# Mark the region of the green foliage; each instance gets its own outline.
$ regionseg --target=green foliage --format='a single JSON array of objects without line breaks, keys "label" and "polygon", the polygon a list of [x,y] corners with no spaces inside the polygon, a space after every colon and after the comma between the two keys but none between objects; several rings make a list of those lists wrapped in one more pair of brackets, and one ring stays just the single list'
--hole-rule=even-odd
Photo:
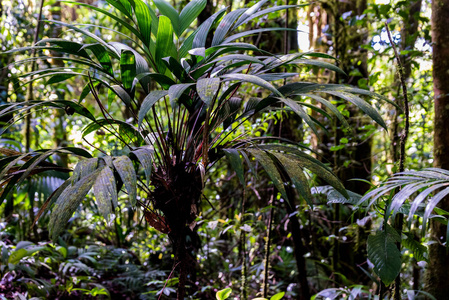
[{"label": "green foliage", "polygon": [[[268,54],[255,58],[251,55],[231,54],[237,51],[261,51],[251,45],[233,41],[261,30],[243,32],[232,35],[233,30],[249,21],[252,13],[260,9],[262,2],[249,9],[240,9],[227,14],[220,21],[221,13],[214,15],[183,41],[178,49],[173,42],[173,33],[179,39],[204,7],[206,1],[192,1],[178,14],[170,4],[162,0],[154,2],[162,15],[157,16],[151,7],[139,2],[110,3],[138,25],[133,31],[143,44],[136,43],[136,49],[119,42],[108,42],[101,37],[77,26],[60,22],[54,22],[72,29],[93,40],[95,44],[86,44],[57,39],[42,40],[35,46],[11,51],[6,54],[32,49],[48,49],[48,44],[54,50],[83,58],[78,60],[81,73],[76,73],[89,79],[88,87],[103,115],[103,119],[95,118],[83,104],[64,103],[93,122],[84,129],[84,136],[101,128],[115,136],[123,143],[124,150],[134,154],[144,169],[147,182],[158,182],[151,173],[152,163],[169,175],[173,167],[189,164],[206,169],[223,155],[221,149],[228,149],[226,155],[247,149],[263,166],[283,197],[288,199],[283,187],[283,181],[292,181],[302,196],[311,203],[307,180],[303,173],[287,167],[293,163],[306,168],[324,178],[344,195],[346,192],[335,176],[316,160],[298,149],[288,149],[292,154],[262,152],[253,147],[251,140],[224,139],[240,130],[239,125],[256,113],[282,103],[295,112],[315,131],[316,120],[311,119],[303,106],[302,100],[295,95],[305,96],[323,93],[339,96],[358,106],[385,128],[385,123],[374,109],[363,100],[350,93],[374,94],[347,86],[292,83],[278,89],[271,82],[283,77],[263,78],[275,69],[288,65],[311,64],[339,71],[338,67],[322,62],[305,59],[308,53],[279,56]],[[129,194],[131,203],[135,203],[136,185],[139,174],[133,174],[129,158],[116,158],[105,156],[102,160],[106,166],[87,170],[58,196],[50,224],[53,239],[61,233],[64,225],[93,185],[98,207],[106,219],[117,205],[117,179],[111,170],[115,169]],[[237,109],[229,110],[234,96],[240,95],[242,102],[246,99],[237,92],[244,83],[253,84],[274,94],[261,99],[255,109],[239,114]],[[123,103],[130,113],[136,115],[137,128],[112,117],[106,105],[102,104],[97,91],[101,86],[112,91]],[[58,80],[52,67],[37,72],[40,76],[33,79],[50,76],[53,83],[60,82],[72,73],[57,72]],[[205,36],[218,23],[211,48],[201,50],[201,55],[196,54],[199,45],[204,47]],[[20,114],[31,108],[24,102],[20,108],[15,104],[4,104],[4,113],[9,112],[14,108]],[[155,80],[164,90],[149,91],[150,78]],[[134,149],[145,144],[154,147],[154,151],[138,150]],[[42,160],[38,160],[25,171],[24,177]],[[170,213],[161,208],[156,195],[154,207],[159,207],[163,214]],[[37,100],[35,105],[46,106],[54,104]],[[137,93],[146,97],[141,104],[136,100]],[[120,71],[120,78],[112,71],[117,64]],[[163,121],[160,115],[161,109],[167,114]],[[121,163],[126,160],[126,174]],[[242,182],[242,168],[237,175]],[[225,137],[219,132],[229,130]],[[100,9],[95,10],[100,13],[110,14]],[[187,172],[197,172],[189,166]],[[237,79],[238,85],[229,85]],[[218,156],[207,155],[217,151]],[[272,10],[260,11],[268,14]],[[112,18],[126,27],[123,22]],[[89,54],[88,49],[95,55]]]},{"label": "green foliage", "polygon": [[[447,188],[449,176],[449,171],[435,168],[428,168],[418,171],[407,171],[395,174],[383,184],[369,192],[361,199],[359,203],[367,203],[369,200],[369,206],[373,205],[379,199],[397,189],[400,188],[400,192],[396,193],[386,207],[385,218],[393,218],[398,212],[408,216],[408,224],[410,227],[414,215],[418,215],[423,217],[423,227],[422,231],[425,232],[426,225],[429,219],[434,217],[444,223],[448,223],[445,217],[446,212],[436,207],[441,200],[449,193],[449,189]],[[434,209],[439,210],[439,216],[431,215]],[[416,195],[411,201],[407,201],[414,195]],[[425,212],[422,214],[422,209]],[[426,204],[425,200],[428,200]]]},{"label": "green foliage", "polygon": [[367,247],[368,257],[374,265],[374,269],[375,271],[386,285],[389,285],[396,277],[400,272],[402,263],[401,258],[401,254],[396,245],[397,242],[400,242],[401,238],[397,232],[393,228],[388,225],[386,225],[384,230],[379,231],[374,234],[369,236],[367,242]]},{"label": "green foliage", "polygon": [[[304,123],[299,130],[317,133],[329,127],[325,122],[335,117],[345,128],[349,128],[346,102],[353,104],[383,128],[387,127],[378,110],[381,102],[392,102],[368,90],[350,86],[303,82],[311,73],[304,73],[309,67],[326,69],[344,75],[344,71],[324,59],[333,60],[331,55],[309,52],[280,55],[272,54],[249,43],[248,37],[285,30],[284,25],[262,28],[268,14],[283,14],[285,9],[296,9],[295,5],[270,6],[267,0],[255,2],[250,8],[221,9],[196,27],[197,17],[206,5],[206,0],[193,0],[179,10],[164,0],[152,1],[108,1],[107,7],[67,1],[62,2],[93,11],[97,14],[84,22],[93,26],[82,26],[56,21],[47,23],[70,29],[59,38],[45,38],[35,45],[6,51],[7,56],[19,55],[30,50],[36,51],[39,57],[15,62],[22,70],[20,85],[45,82],[41,88],[64,90],[74,82],[75,92],[70,94],[70,100],[52,99],[2,103],[0,117],[10,117],[12,113],[18,121],[39,110],[58,111],[68,123],[70,135],[68,143],[77,147],[28,153],[18,146],[14,155],[7,154],[0,162],[2,184],[6,184],[2,198],[17,197],[16,185],[30,186],[45,172],[71,173],[45,194],[47,200],[36,203],[42,209],[29,222],[39,219],[43,225],[48,219],[46,212],[51,210],[48,228],[54,242],[70,238],[64,233],[67,223],[83,228],[94,224],[106,239],[114,242],[111,252],[119,251],[133,240],[144,241],[137,233],[156,236],[156,231],[168,234],[139,246],[145,249],[140,255],[147,258],[149,247],[153,255],[166,262],[176,261],[177,229],[188,226],[195,234],[184,239],[194,244],[197,231],[204,244],[197,255],[202,268],[219,277],[218,270],[225,270],[216,284],[201,278],[196,297],[214,297],[210,288],[219,289],[231,282],[238,286],[242,267],[241,255],[249,255],[249,273],[259,276],[263,269],[261,244],[265,243],[263,235],[249,234],[246,242],[231,235],[265,232],[269,199],[274,197],[274,221],[281,236],[272,267],[282,278],[270,289],[271,299],[280,299],[289,282],[294,281],[294,259],[291,253],[291,234],[287,232],[284,202],[297,214],[304,232],[319,232],[320,237],[310,234],[316,249],[307,249],[308,270],[316,269],[316,277],[310,281],[329,280],[326,253],[320,247],[337,236],[321,222],[330,218],[330,208],[315,203],[313,194],[326,194],[329,203],[358,204],[360,196],[347,190],[331,169],[300,144],[273,136],[272,126],[287,116],[295,116]],[[181,280],[177,277],[169,279],[166,289],[162,291],[167,274],[149,280],[139,266],[122,263],[105,267],[102,273],[94,255],[87,255],[88,269],[75,261],[67,269],[78,267],[87,273],[116,274],[107,283],[89,282],[71,287],[65,286],[65,293],[90,297],[112,294],[123,281],[127,295],[152,298],[155,294],[169,297]],[[421,243],[409,239],[401,241],[419,258],[425,256]],[[233,181],[232,170],[245,192],[217,181]],[[351,138],[340,138],[341,145],[330,149],[338,151],[354,142]],[[49,64],[52,52],[58,52],[63,66]],[[59,155],[68,155],[68,166],[64,169],[56,164]],[[316,178],[331,186],[310,189],[311,181]],[[28,74],[25,67],[37,60],[39,69]],[[308,205],[296,204],[292,187]],[[372,237],[370,250],[374,256],[380,251]],[[171,270],[174,265],[157,261],[160,269]],[[147,282],[155,293],[145,294],[142,282]],[[70,257],[69,250],[61,245],[60,252],[64,259]],[[148,234],[140,224],[144,218],[152,229]],[[13,261],[31,255],[20,250]],[[265,186],[274,186],[280,194],[267,192]],[[257,290],[259,283],[249,281],[250,289]],[[374,108],[369,98],[380,100]],[[81,138],[75,142],[74,135],[78,130]],[[285,297],[293,297],[292,287]],[[210,46],[207,41],[209,35],[213,37]],[[240,246],[227,250],[229,244]],[[174,250],[173,258],[166,254]],[[90,149],[87,154],[80,146]],[[262,169],[266,177],[259,176]]]},{"label": "green foliage", "polygon": [[223,300],[228,299],[232,292],[232,290],[231,288],[227,288],[222,290],[221,290],[216,293],[216,299],[219,300]]}]

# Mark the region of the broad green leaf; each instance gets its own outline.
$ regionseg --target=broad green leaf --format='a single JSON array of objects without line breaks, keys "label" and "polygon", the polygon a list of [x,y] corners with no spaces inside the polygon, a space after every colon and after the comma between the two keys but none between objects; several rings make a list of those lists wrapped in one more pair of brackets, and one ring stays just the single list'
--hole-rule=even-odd
[{"label": "broad green leaf", "polygon": [[125,14],[132,19],[133,12],[132,9],[132,4],[131,6],[132,1],[126,0],[118,0],[122,5],[125,9],[127,13]]},{"label": "broad green leaf", "polygon": [[232,289],[231,288],[227,288],[222,290],[221,290],[216,293],[216,299],[219,300],[224,300],[228,298],[231,294],[232,293]]},{"label": "broad green leaf", "polygon": [[198,16],[205,7],[207,1],[205,0],[192,0],[184,7],[179,16],[179,32],[178,36],[180,36],[192,23]]},{"label": "broad green leaf", "polygon": [[195,84],[194,83],[191,83],[187,84],[177,84],[170,87],[168,93],[172,107],[176,107],[178,105],[177,102],[178,100],[184,92],[187,89],[191,86]]},{"label": "broad green leaf", "polygon": [[96,158],[92,158],[79,161],[75,167],[72,177],[72,185],[79,181],[81,179],[85,177],[94,172],[97,168],[99,163],[98,158],[94,157]]},{"label": "broad green leaf", "polygon": [[12,252],[8,260],[8,263],[15,264],[19,263],[19,261],[23,258],[31,255],[34,253],[42,250],[46,248],[43,246],[32,246],[25,249],[24,248],[16,249],[16,250]]},{"label": "broad green leaf", "polygon": [[230,163],[232,168],[236,173],[239,180],[242,185],[245,186],[244,174],[243,163],[238,150],[234,149],[224,149],[225,154]]},{"label": "broad green leaf", "polygon": [[417,262],[418,261],[427,261],[426,254],[427,256],[427,247],[425,246],[414,238],[413,234],[407,234],[407,239],[403,239],[402,241],[402,245],[413,253],[413,258],[415,258]]},{"label": "broad green leaf", "polygon": [[84,199],[86,195],[92,187],[97,177],[101,171],[101,169],[97,169],[92,173],[82,178],[72,186],[70,186],[63,191],[56,202],[55,206],[52,212],[50,217],[49,228],[51,238],[55,241],[62,232],[66,224],[80,204]]},{"label": "broad green leaf", "polygon": [[136,75],[136,65],[134,53],[130,51],[123,51],[121,55],[120,62],[121,77],[123,86],[126,90],[131,90],[133,86],[133,82]]},{"label": "broad green leaf", "polygon": [[206,105],[210,106],[214,98],[216,97],[219,90],[220,84],[220,79],[218,78],[206,78],[202,79],[198,79],[196,86],[198,94],[200,97],[202,101],[206,103]]},{"label": "broad green leaf", "polygon": [[147,182],[147,184],[149,184],[151,176],[152,164],[152,157],[154,150],[152,147],[148,146],[144,146],[130,152],[132,153],[136,156],[142,166],[143,167]]},{"label": "broad green leaf", "polygon": [[143,120],[148,112],[155,103],[163,97],[168,95],[168,91],[163,91],[157,90],[152,92],[146,96],[141,105],[141,107],[138,116],[138,126],[140,129]]},{"label": "broad green leaf", "polygon": [[225,37],[234,23],[247,9],[245,8],[241,8],[236,10],[232,11],[226,15],[225,16],[219,24],[218,27],[215,32],[214,35],[212,42],[212,46],[216,46],[222,44],[223,41]]},{"label": "broad green leaf", "polygon": [[258,76],[262,79],[268,81],[274,81],[288,78],[293,77],[299,75],[296,73],[268,73],[264,74],[259,74]]},{"label": "broad green leaf", "polygon": [[16,264],[24,257],[28,255],[28,254],[27,250],[22,248],[23,249],[20,249],[13,251],[9,257],[8,262],[8,263],[12,264]]},{"label": "broad green leaf", "polygon": [[152,19],[150,11],[150,8],[141,0],[134,0],[135,6],[135,8],[134,8],[139,30],[141,34],[143,41],[148,48],[151,42],[151,27]]},{"label": "broad green leaf", "polygon": [[99,211],[107,221],[109,214],[114,213],[114,208],[117,207],[117,193],[115,180],[114,175],[111,169],[107,166],[101,169],[101,171],[97,177],[93,186],[93,190],[96,200]]},{"label": "broad green leaf", "polygon": [[92,156],[89,152],[84,149],[75,147],[62,147],[57,149],[57,152],[63,153],[72,154],[87,158],[92,158]]},{"label": "broad green leaf", "polygon": [[283,97],[283,95],[270,83],[258,77],[258,76],[246,74],[227,74],[220,77],[231,80],[238,80],[255,84],[259,86],[269,90],[275,94],[280,97]]},{"label": "broad green leaf", "polygon": [[[90,87],[90,83],[86,84],[82,91],[82,92],[78,100],[78,104],[82,104],[81,103],[88,95],[91,91]],[[98,82],[93,82],[95,88],[99,83]]]},{"label": "broad green leaf", "polygon": [[283,298],[285,294],[285,292],[281,292],[279,293],[278,293],[274,295],[269,299],[271,300],[279,300]]},{"label": "broad green leaf", "polygon": [[137,179],[134,168],[132,162],[128,156],[122,156],[116,157],[113,161],[113,165],[119,174],[121,179],[124,184],[127,191],[132,206],[136,206],[137,188]]},{"label": "broad green leaf", "polygon": [[368,259],[373,263],[375,272],[387,286],[394,281],[399,274],[402,265],[401,254],[396,245],[397,237],[396,239],[391,232],[379,231],[374,234],[369,236],[367,242]]},{"label": "broad green leaf", "polygon": [[135,60],[135,62],[136,74],[140,74],[142,73],[149,72],[149,69],[147,61],[143,58],[141,54],[134,49],[125,44],[117,42],[110,42],[109,44],[115,48],[117,52],[121,53],[125,51],[129,51],[133,53]]},{"label": "broad green leaf", "polygon": [[103,127],[107,127],[115,125],[117,125],[120,131],[121,130],[131,133],[133,136],[124,136],[121,138],[135,139],[139,139],[139,133],[137,128],[132,125],[122,121],[118,120],[103,119],[99,119],[89,124],[85,127],[84,126],[82,136],[84,137],[89,134]]},{"label": "broad green leaf", "polygon": [[[156,42],[156,50],[155,57],[157,69],[158,73],[165,74],[166,66],[162,60],[165,57],[173,55],[172,49],[174,48],[173,39],[173,29],[172,22],[170,22],[170,19],[165,16],[159,16],[159,23]],[[157,0],[160,1],[166,2],[163,0]]]},{"label": "broad green leaf", "polygon": [[107,2],[114,7],[124,14],[130,19],[132,19],[132,13],[123,5],[122,1],[118,0],[106,0],[106,2]]},{"label": "broad green leaf", "polygon": [[[164,0],[154,0],[154,3],[162,15],[167,17],[170,20],[175,33],[177,37],[181,36],[179,31],[180,27],[179,23],[180,23],[179,19],[179,15],[177,11],[171,6],[171,4]],[[159,23],[159,28],[161,25],[161,18],[160,16]]]}]

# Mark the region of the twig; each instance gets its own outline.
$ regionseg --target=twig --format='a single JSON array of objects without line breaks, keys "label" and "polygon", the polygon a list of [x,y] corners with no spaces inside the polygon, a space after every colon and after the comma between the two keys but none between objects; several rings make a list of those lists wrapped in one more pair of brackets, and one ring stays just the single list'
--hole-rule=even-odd
[{"label": "twig", "polygon": [[168,282],[172,276],[173,273],[176,268],[179,264],[181,262],[177,262],[173,268],[167,279],[161,292],[159,296],[158,300],[160,300],[163,293]]},{"label": "twig", "polygon": [[[393,48],[394,52],[398,65],[398,71],[403,93],[404,102],[403,103],[404,107],[405,119],[405,126],[404,130],[401,135],[400,140],[400,149],[399,168],[399,172],[403,172],[405,168],[405,146],[407,139],[409,131],[409,104],[406,84],[404,78],[404,73],[402,64],[396,47],[393,41],[387,22],[385,22],[385,25],[389,40]],[[394,282],[394,287],[393,296],[394,300],[399,300],[401,297],[401,279],[399,273]],[[401,234],[402,232],[403,214],[397,214],[394,224],[394,228]],[[396,243],[399,250],[401,250],[401,243]]]},{"label": "twig", "polygon": [[[26,117],[25,122],[25,146],[26,152],[29,152],[31,147],[31,113]],[[33,46],[34,47],[37,42],[38,41],[41,24],[43,9],[44,0],[41,0],[40,2],[38,19],[34,37]],[[28,90],[27,100],[30,101],[33,96],[33,84],[32,80],[33,78],[33,74],[30,79]],[[33,60],[31,67],[31,73],[35,72],[36,66],[36,60]],[[33,58],[34,58],[36,54],[36,50],[37,49],[33,48],[31,52],[32,59]]]}]

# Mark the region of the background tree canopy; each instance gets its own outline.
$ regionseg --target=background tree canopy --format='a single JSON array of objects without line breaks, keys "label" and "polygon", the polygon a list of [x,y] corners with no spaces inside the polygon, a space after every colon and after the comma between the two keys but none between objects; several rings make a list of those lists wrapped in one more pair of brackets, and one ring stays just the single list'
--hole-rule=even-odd
[{"label": "background tree canopy", "polygon": [[90,1],[30,1],[0,0],[0,125],[0,238],[0,298],[5,299],[300,299],[444,299],[449,292],[447,261],[449,173],[446,90],[449,86],[447,44],[449,1],[318,1],[310,3],[296,1],[122,0]]}]

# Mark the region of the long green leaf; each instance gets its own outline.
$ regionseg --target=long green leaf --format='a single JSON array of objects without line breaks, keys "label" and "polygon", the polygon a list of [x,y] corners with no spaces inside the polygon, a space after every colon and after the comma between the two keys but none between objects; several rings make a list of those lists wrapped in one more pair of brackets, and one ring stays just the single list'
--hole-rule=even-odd
[{"label": "long green leaf", "polygon": [[149,184],[151,176],[152,166],[152,156],[154,152],[153,148],[149,146],[145,146],[137,149],[133,151],[131,151],[137,158],[142,166],[143,167],[147,182],[147,184]]},{"label": "long green leaf", "polygon": [[376,109],[375,109],[369,104],[364,100],[352,94],[344,92],[328,91],[327,92],[327,93],[340,97],[350,102],[355,105],[359,108],[369,116],[377,123],[385,129],[388,130],[386,123],[384,121]]},{"label": "long green leaf", "polygon": [[245,186],[243,163],[238,150],[234,149],[224,149],[225,154],[231,165],[231,166],[236,173],[239,180],[242,185]]},{"label": "long green leaf", "polygon": [[260,9],[268,0],[263,0],[256,2],[256,4],[255,4],[245,11],[235,23],[232,29],[233,30],[239,26],[247,22],[244,22],[248,19]]},{"label": "long green leaf", "polygon": [[156,51],[155,55],[157,70],[159,73],[164,74],[166,69],[166,66],[162,60],[164,57],[171,56],[173,53],[172,49],[174,48],[173,39],[173,27],[170,19],[165,16],[159,16],[159,24],[156,43]]},{"label": "long green leaf", "polygon": [[237,80],[252,83],[269,90],[275,94],[280,97],[283,97],[283,95],[270,83],[264,80],[259,77],[254,75],[244,74],[226,74],[221,76],[223,78],[231,80]]},{"label": "long green leaf", "polygon": [[196,86],[198,94],[203,102],[204,102],[209,106],[214,98],[218,92],[220,85],[220,79],[218,78],[206,78],[198,80]]},{"label": "long green leaf", "polygon": [[313,206],[313,198],[310,190],[308,181],[301,166],[296,162],[288,158],[289,157],[282,153],[276,153],[272,153],[279,161],[291,180],[299,194],[310,206]]},{"label": "long green leaf", "polygon": [[[68,3],[75,4],[79,6],[81,6],[89,8],[90,10],[97,11],[109,17],[115,21],[129,30],[138,37],[140,38],[140,36],[139,31],[138,31],[132,26],[122,18],[117,16],[116,15],[98,7],[84,3],[68,0],[60,0],[60,2],[64,3]],[[110,0],[113,1],[115,0]],[[114,1],[117,2],[119,1]]]},{"label": "long green leaf", "polygon": [[284,186],[284,182],[275,164],[268,154],[264,150],[251,149],[246,150],[251,153],[262,166],[272,181],[274,185],[281,194],[284,199],[288,199],[286,191]]},{"label": "long green leaf", "polygon": [[134,8],[139,30],[141,34],[143,41],[147,47],[149,47],[151,42],[151,29],[152,19],[150,9],[146,3],[145,3],[141,0],[134,0],[135,6]]},{"label": "long green leaf", "polygon": [[224,44],[229,43],[236,40],[237,39],[251,35],[260,33],[264,32],[281,31],[297,31],[296,29],[279,27],[280,28],[265,28],[250,30],[235,34],[228,37],[224,40],[221,42]]},{"label": "long green leaf", "polygon": [[184,7],[179,16],[179,36],[187,29],[198,16],[205,7],[207,1],[205,0],[192,0]]},{"label": "long green leaf", "polygon": [[[171,4],[164,0],[154,0],[154,3],[159,10],[160,13],[165,16],[171,21],[172,27],[176,36],[180,37],[180,31],[179,33],[180,26],[179,15],[177,11],[171,5]],[[161,23],[161,17],[159,20],[159,26],[161,26],[160,21]]]},{"label": "long green leaf", "polygon": [[119,53],[117,53],[115,49],[112,47],[106,42],[98,36],[88,31],[79,28],[73,25],[66,23],[53,20],[50,21],[53,23],[58,24],[67,27],[83,34],[95,40],[105,47],[107,49],[118,59],[119,57]]},{"label": "long green leaf", "polygon": [[127,91],[131,90],[133,86],[133,82],[136,75],[136,65],[134,53],[130,51],[123,51],[121,54],[120,63],[121,77],[123,85],[123,86]]},{"label": "long green leaf", "polygon": [[223,41],[225,37],[234,23],[247,9],[245,8],[239,8],[241,9],[234,10],[227,14],[219,24],[217,29],[215,32],[212,42],[212,46],[216,46],[222,44]]},{"label": "long green leaf", "polygon": [[168,95],[168,91],[163,91],[157,90],[152,92],[146,96],[141,105],[141,107],[138,116],[138,123],[139,129],[141,125],[143,120],[148,112],[151,108],[157,101],[163,97]]},{"label": "long green leaf", "polygon": [[93,186],[93,190],[96,200],[99,211],[103,216],[108,221],[108,216],[114,212],[114,208],[117,207],[117,194],[115,180],[114,175],[111,169],[106,166],[101,171],[96,178],[95,182]]},{"label": "long green leaf", "polygon": [[226,12],[226,8],[222,8],[222,9],[215,13],[203,22],[198,29],[198,30],[194,37],[192,48],[205,48],[207,36],[211,28],[216,21]]},{"label": "long green leaf", "polygon": [[170,87],[168,93],[172,107],[176,107],[178,102],[178,100],[184,92],[187,89],[193,85],[195,84],[193,83],[188,83],[186,84],[177,84]]},{"label": "long green leaf", "polygon": [[293,64],[306,65],[316,66],[320,68],[323,68],[331,70],[344,75],[346,76],[347,75],[343,70],[336,66],[330,63],[324,62],[319,60],[309,59],[298,59],[290,62],[289,64]]},{"label": "long green leaf", "polygon": [[97,177],[101,171],[101,169],[97,169],[97,170],[85,177],[80,180],[75,184],[65,189],[59,197],[52,212],[50,217],[49,228],[51,238],[55,241],[62,232],[66,224],[87,194],[92,187]]},{"label": "long green leaf", "polygon": [[[254,19],[261,16],[277,11],[297,7],[302,5],[275,5],[275,6],[256,12],[251,13],[249,16],[241,21],[240,18],[236,23],[236,25],[233,29],[245,24]],[[252,9],[255,5],[254,6],[248,9],[248,11]]]},{"label": "long green leaf", "polygon": [[116,157],[113,161],[113,165],[119,174],[123,183],[124,183],[126,190],[127,190],[131,205],[134,206],[136,205],[137,189],[137,179],[135,171],[132,162],[128,156],[122,156]]}]

